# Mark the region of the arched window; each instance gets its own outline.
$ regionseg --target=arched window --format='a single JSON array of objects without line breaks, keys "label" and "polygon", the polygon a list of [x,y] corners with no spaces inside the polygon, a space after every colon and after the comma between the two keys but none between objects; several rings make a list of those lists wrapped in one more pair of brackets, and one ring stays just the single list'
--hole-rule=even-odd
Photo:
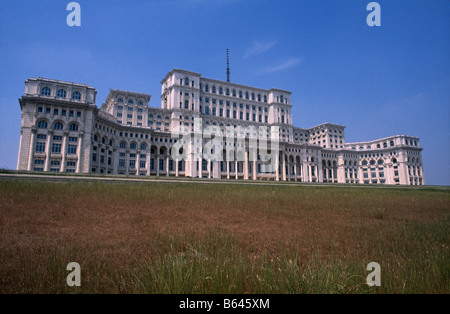
[{"label": "arched window", "polygon": [[70,132],[71,131],[77,132],[78,130],[78,125],[76,123],[72,123],[69,128]]},{"label": "arched window", "polygon": [[145,151],[147,149],[147,145],[144,143],[142,143],[140,147],[140,149]]},{"label": "arched window", "polygon": [[97,142],[98,141],[98,137],[96,133],[94,136],[94,141]]},{"label": "arched window", "polygon": [[64,89],[60,89],[59,91],[58,89],[57,96],[57,97],[62,98],[66,98],[66,91]]},{"label": "arched window", "polygon": [[185,78],[185,86],[189,86],[189,78]]},{"label": "arched window", "polygon": [[54,125],[54,130],[63,130],[63,124],[60,122],[56,122]]},{"label": "arched window", "polygon": [[131,143],[130,145],[130,149],[136,149],[137,145],[136,147],[136,143]]},{"label": "arched window", "polygon": [[205,92],[209,92],[209,85],[206,84],[205,87]]},{"label": "arched window", "polygon": [[213,84],[212,89],[212,93],[216,93],[216,88]]},{"label": "arched window", "polygon": [[390,146],[394,146],[394,141],[390,141]]},{"label": "arched window", "polygon": [[383,165],[383,163],[384,163],[382,159],[379,159],[378,161],[378,165]]},{"label": "arched window", "polygon": [[219,94],[222,95],[223,93],[223,88],[221,87],[219,87]]},{"label": "arched window", "polygon": [[249,94],[247,91],[245,94],[245,99],[249,100],[247,99],[249,99]]},{"label": "arched window", "polygon": [[126,149],[127,144],[125,143],[127,142],[121,142],[120,145],[121,150],[122,149]]},{"label": "arched window", "polygon": [[226,92],[226,96],[230,96],[230,91],[227,87]]},{"label": "arched window", "polygon": [[264,102],[267,102],[267,97],[268,96],[264,95]]},{"label": "arched window", "polygon": [[120,103],[123,103],[123,99],[122,98],[118,98],[118,100],[116,100]]},{"label": "arched window", "polygon": [[239,91],[239,98],[242,98],[243,96],[243,95],[242,91]]},{"label": "arched window", "polygon": [[236,92],[234,89],[232,92],[232,96],[235,97],[236,97]]},{"label": "arched window", "polygon": [[49,96],[51,95],[51,91],[50,88],[47,87],[43,87],[41,90],[41,95],[45,96]]},{"label": "arched window", "polygon": [[45,129],[49,126],[48,125],[47,121],[43,120],[42,120],[38,122],[38,128]]},{"label": "arched window", "polygon": [[375,165],[376,164],[375,160],[371,160],[370,163],[370,165]]},{"label": "arched window", "polygon": [[81,99],[81,95],[80,92],[76,91],[75,90],[72,94],[72,99],[76,100],[80,100]]},{"label": "arched window", "polygon": [[377,144],[377,148],[381,148],[381,145],[379,144]]},{"label": "arched window", "polygon": [[367,166],[368,163],[365,159],[363,162],[362,160],[362,165],[365,166]]},{"label": "arched window", "polygon": [[143,105],[143,102],[142,101],[138,101],[138,105]]},{"label": "arched window", "polygon": [[128,104],[134,104],[133,100],[129,99],[131,100],[128,100]]}]

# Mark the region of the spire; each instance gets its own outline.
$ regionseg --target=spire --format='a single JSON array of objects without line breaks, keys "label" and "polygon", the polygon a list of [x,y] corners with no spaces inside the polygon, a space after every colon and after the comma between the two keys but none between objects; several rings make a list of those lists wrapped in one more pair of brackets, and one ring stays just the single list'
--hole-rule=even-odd
[{"label": "spire", "polygon": [[227,82],[230,82],[230,74],[229,59],[229,49],[227,49]]}]

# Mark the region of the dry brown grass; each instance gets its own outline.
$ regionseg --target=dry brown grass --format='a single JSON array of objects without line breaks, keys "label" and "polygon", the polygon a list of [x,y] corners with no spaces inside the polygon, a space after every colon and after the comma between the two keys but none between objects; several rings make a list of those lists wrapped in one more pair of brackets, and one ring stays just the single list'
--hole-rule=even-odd
[{"label": "dry brown grass", "polygon": [[[101,290],[108,292],[123,292],[111,277],[112,273],[118,274],[131,265],[150,263],[172,252],[182,251],[205,238],[228,237],[242,254],[250,259],[259,259],[262,255],[272,259],[285,256],[287,252],[294,253],[298,260],[309,261],[313,256],[324,262],[339,260],[364,261],[398,259],[399,249],[403,255],[408,251],[423,250],[424,245],[441,246],[448,251],[449,239],[450,193],[446,190],[368,189],[343,187],[315,188],[296,186],[267,186],[211,185],[147,183],[143,184],[79,183],[59,183],[0,180],[0,257],[1,267],[0,292],[61,292],[52,286],[52,278],[46,266],[53,257],[58,268],[72,261],[63,259],[72,258],[84,265],[89,265],[91,280],[114,281],[115,288]],[[428,231],[416,235],[417,226],[430,226],[443,221],[448,223],[443,227],[444,233],[432,239],[427,238]],[[31,281],[26,278],[27,270],[47,275],[48,286],[34,287],[38,278]],[[101,270],[95,270],[96,265],[103,265],[109,269],[106,275],[95,278]],[[55,277],[67,274],[64,267]],[[425,238],[413,241],[416,236]]]}]

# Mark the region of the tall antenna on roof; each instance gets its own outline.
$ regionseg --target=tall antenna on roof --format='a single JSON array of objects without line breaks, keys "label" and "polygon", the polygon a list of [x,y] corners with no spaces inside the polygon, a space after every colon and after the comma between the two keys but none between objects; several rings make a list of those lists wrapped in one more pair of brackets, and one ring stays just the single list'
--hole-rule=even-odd
[{"label": "tall antenna on roof", "polygon": [[230,74],[229,59],[229,49],[227,49],[227,82],[230,82]]}]

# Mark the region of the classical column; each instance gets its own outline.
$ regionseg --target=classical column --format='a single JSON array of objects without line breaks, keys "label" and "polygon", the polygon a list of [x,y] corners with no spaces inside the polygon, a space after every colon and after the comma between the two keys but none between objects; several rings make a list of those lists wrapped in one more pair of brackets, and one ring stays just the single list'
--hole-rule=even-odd
[{"label": "classical column", "polygon": [[294,162],[294,181],[297,182],[297,160],[295,157]]},{"label": "classical column", "polygon": [[52,137],[53,131],[49,130],[47,134],[46,145],[45,152],[46,158],[44,167],[44,171],[48,171],[49,169],[50,159],[51,147],[52,141]]},{"label": "classical column", "polygon": [[67,147],[68,137],[68,133],[69,132],[65,131],[63,137],[62,150],[61,152],[62,156],[60,168],[60,172],[65,172],[66,166],[66,161]]},{"label": "classical column", "polygon": [[81,172],[81,154],[83,143],[83,139],[84,133],[79,133],[78,139],[77,152],[77,168],[76,172],[79,173]]},{"label": "classical column", "polygon": [[136,151],[136,175],[139,176],[140,172],[140,151]]},{"label": "classical column", "polygon": [[28,163],[27,170],[30,171],[34,168],[32,168],[33,160],[33,156],[35,149],[36,131],[36,129],[32,129],[31,132],[31,142],[29,150]]},{"label": "classical column", "polygon": [[179,177],[179,161],[177,158],[175,161],[175,176],[178,177]]},{"label": "classical column", "polygon": [[147,152],[146,161],[146,175],[149,176],[151,175],[151,146],[150,148]]},{"label": "classical column", "polygon": [[159,176],[160,174],[160,157],[158,153],[156,161],[156,176]]},{"label": "classical column", "polygon": [[207,163],[208,180],[209,179],[211,179],[211,162],[208,158]]},{"label": "classical column", "polygon": [[165,158],[166,160],[165,159],[166,163],[166,176],[169,176],[169,165],[170,159],[168,154]]},{"label": "classical column", "polygon": [[249,153],[246,149],[245,153],[244,170],[244,180],[248,180],[249,178],[249,166],[248,162],[249,158]]},{"label": "classical column", "polygon": [[279,152],[275,159],[275,163],[276,175],[276,181],[280,181],[279,164],[279,159],[281,155],[282,157],[282,153]]}]

